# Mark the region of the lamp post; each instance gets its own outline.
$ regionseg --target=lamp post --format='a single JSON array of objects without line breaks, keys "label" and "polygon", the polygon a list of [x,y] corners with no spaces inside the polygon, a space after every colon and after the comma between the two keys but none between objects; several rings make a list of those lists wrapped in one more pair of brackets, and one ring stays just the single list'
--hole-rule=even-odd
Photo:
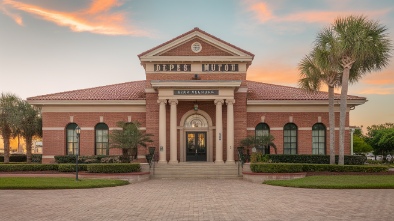
[{"label": "lamp post", "polygon": [[81,129],[78,125],[75,129],[77,137],[77,141],[78,145],[77,143],[76,154],[76,181],[78,181],[78,160],[80,145],[80,135]]}]

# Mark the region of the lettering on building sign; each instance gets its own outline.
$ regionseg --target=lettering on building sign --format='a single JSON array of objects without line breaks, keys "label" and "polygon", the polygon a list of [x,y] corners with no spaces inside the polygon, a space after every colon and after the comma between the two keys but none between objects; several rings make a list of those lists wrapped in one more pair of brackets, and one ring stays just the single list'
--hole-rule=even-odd
[{"label": "lettering on building sign", "polygon": [[174,95],[217,95],[219,94],[219,90],[174,90]]},{"label": "lettering on building sign", "polygon": [[154,71],[157,72],[190,72],[191,70],[191,64],[154,64]]},{"label": "lettering on building sign", "polygon": [[238,64],[202,64],[202,71],[205,72],[237,72],[239,71],[238,66]]}]

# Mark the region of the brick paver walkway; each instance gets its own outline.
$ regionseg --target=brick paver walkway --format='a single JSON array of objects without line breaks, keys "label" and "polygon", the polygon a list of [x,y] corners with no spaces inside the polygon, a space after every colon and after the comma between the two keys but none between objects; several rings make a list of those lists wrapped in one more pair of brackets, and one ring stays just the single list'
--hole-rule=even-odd
[{"label": "brick paver walkway", "polygon": [[95,189],[71,190],[0,190],[0,220],[113,220],[315,220],[394,220],[394,190],[325,190],[276,187],[248,182],[240,180],[186,179],[175,180],[154,180],[118,187]]}]

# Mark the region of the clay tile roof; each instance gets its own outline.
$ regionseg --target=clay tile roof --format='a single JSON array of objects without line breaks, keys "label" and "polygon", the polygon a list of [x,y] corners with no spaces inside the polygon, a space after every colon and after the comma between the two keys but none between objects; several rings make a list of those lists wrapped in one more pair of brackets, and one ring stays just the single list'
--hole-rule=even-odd
[{"label": "clay tile roof", "polygon": [[145,86],[146,81],[144,80],[142,81],[136,81],[110,85],[91,88],[69,91],[51,94],[44,95],[33,97],[27,98],[27,100],[145,100]]},{"label": "clay tile roof", "polygon": [[[283,86],[264,83],[251,81],[246,81],[248,89],[248,94],[247,96],[248,100],[328,100],[328,92],[323,92],[309,93],[302,89],[294,87]],[[367,98],[349,95],[348,96],[348,100],[364,100]],[[339,99],[340,94],[336,94],[335,99]]]},{"label": "clay tile roof", "polygon": [[198,31],[221,42],[239,50],[253,57],[254,57],[254,54],[251,53],[234,45],[227,42],[208,33],[202,30],[197,27],[195,27],[195,28],[187,32],[172,39],[157,46],[142,53],[137,56],[139,57],[143,56],[146,54],[163,46],[172,42],[189,34],[195,31]]}]

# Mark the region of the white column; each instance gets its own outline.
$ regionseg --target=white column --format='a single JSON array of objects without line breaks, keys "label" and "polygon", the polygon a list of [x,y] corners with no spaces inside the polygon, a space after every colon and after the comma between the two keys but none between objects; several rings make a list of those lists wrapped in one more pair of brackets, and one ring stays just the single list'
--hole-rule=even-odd
[{"label": "white column", "polygon": [[167,100],[165,99],[159,99],[158,102],[160,104],[159,111],[159,163],[165,163],[167,162],[166,157],[166,106]]},{"label": "white column", "polygon": [[169,100],[170,106],[171,104],[170,113],[170,159],[169,163],[178,163],[177,158],[177,108],[178,100]]},{"label": "white column", "polygon": [[235,100],[233,99],[226,99],[227,109],[227,159],[226,163],[233,163],[234,161],[234,110],[233,105],[235,102]]},{"label": "white column", "polygon": [[216,156],[215,154],[216,159],[215,163],[223,163],[223,136],[222,129],[223,131],[222,120],[222,106],[224,102],[222,99],[218,99],[214,101],[214,102],[216,106]]}]

